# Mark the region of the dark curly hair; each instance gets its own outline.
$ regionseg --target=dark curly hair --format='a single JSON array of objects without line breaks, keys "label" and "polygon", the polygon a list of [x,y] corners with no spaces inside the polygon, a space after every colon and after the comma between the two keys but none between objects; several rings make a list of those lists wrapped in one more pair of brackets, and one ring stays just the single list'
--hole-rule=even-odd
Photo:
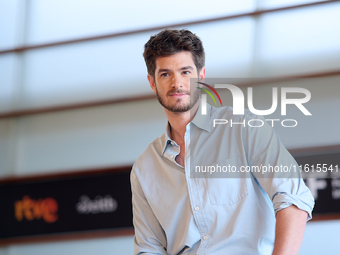
[{"label": "dark curly hair", "polygon": [[148,42],[144,46],[144,51],[143,55],[146,63],[148,73],[153,77],[154,77],[156,65],[156,59],[159,57],[168,56],[183,51],[188,51],[192,53],[193,61],[196,67],[198,72],[205,66],[205,54],[203,46],[201,41],[199,37],[198,37],[190,31],[185,29],[179,30],[172,30],[166,29],[153,36],[151,36]]}]

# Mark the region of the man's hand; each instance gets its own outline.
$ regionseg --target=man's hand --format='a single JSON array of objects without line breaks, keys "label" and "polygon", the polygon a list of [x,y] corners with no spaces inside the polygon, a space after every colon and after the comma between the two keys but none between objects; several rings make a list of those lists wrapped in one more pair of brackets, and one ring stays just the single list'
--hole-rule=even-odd
[{"label": "man's hand", "polygon": [[303,211],[293,205],[288,207],[277,212],[276,217],[276,226],[275,241],[274,246],[273,255],[289,255],[298,254],[303,238],[306,224],[307,216],[307,212]]}]

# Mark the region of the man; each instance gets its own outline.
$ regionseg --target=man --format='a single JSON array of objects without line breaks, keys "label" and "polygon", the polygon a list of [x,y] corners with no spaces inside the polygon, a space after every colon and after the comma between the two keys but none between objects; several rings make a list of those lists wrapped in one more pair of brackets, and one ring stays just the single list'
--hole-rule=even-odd
[{"label": "man", "polygon": [[[134,164],[131,174],[133,213],[135,254],[294,254],[298,254],[303,237],[306,220],[310,219],[314,201],[309,190],[305,185],[301,178],[276,178],[276,174],[269,174],[263,177],[255,173],[243,178],[195,178],[192,171],[194,161],[208,165],[216,163],[237,166],[297,164],[283,146],[274,131],[267,125],[261,128],[251,128],[240,125],[216,128],[212,126],[211,119],[216,118],[233,120],[240,123],[251,118],[259,118],[246,111],[245,116],[233,116],[231,107],[216,108],[208,105],[206,115],[199,115],[200,99],[198,89],[190,90],[190,79],[195,78],[202,82],[205,77],[205,56],[203,46],[199,38],[188,30],[165,30],[152,37],[145,45],[144,56],[148,71],[148,79],[151,87],[163,107],[168,120],[165,134],[154,140]],[[208,144],[214,144],[217,149],[211,152]]]}]

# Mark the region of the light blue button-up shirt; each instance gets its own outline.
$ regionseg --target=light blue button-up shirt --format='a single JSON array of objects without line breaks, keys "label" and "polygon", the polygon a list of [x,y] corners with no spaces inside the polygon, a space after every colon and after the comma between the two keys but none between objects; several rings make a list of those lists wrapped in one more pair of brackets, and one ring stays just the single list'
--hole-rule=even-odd
[{"label": "light blue button-up shirt", "polygon": [[[262,119],[248,112],[241,116],[233,116],[231,107],[216,108],[208,106],[206,115],[197,114],[191,123],[187,124],[185,136],[185,168],[174,161],[181,149],[170,137],[168,124],[164,134],[152,142],[135,163],[131,172],[131,177],[133,212],[133,221],[135,229],[134,245],[136,254],[234,254],[271,254],[274,245],[275,231],[275,213],[293,204],[307,212],[310,220],[314,201],[310,191],[301,179],[299,171],[282,175],[275,173],[240,173],[241,167],[266,166],[293,166],[298,167],[295,161],[282,144],[273,129],[267,124],[257,128],[247,125],[249,120],[256,119],[259,124]],[[206,165],[234,166],[239,172],[239,178],[222,171],[218,173],[197,173],[196,163],[201,166]],[[221,119],[228,120],[229,125],[220,125],[213,128],[213,119]],[[240,123],[231,126],[231,122]]]}]

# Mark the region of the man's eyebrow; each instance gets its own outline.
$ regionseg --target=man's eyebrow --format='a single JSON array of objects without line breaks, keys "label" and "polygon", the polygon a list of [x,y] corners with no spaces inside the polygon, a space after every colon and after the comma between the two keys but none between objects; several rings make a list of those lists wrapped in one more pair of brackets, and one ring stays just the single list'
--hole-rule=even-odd
[{"label": "man's eyebrow", "polygon": [[179,71],[184,70],[189,70],[187,69],[192,70],[195,69],[191,66],[187,66],[180,68]]},{"label": "man's eyebrow", "polygon": [[[181,67],[179,70],[179,71],[186,70],[193,70],[195,69],[191,66],[183,66],[185,67]],[[172,70],[170,69],[159,69],[158,72],[158,74],[162,72],[168,72]]]},{"label": "man's eyebrow", "polygon": [[162,72],[169,72],[171,70],[169,69],[159,69],[158,72],[158,74]]}]

